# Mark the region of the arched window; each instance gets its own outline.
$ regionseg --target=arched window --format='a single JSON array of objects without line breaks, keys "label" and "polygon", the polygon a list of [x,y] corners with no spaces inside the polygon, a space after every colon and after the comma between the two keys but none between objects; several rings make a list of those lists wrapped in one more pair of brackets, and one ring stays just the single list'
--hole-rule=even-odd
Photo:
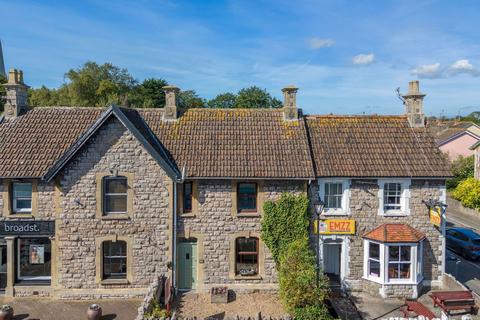
[{"label": "arched window", "polygon": [[102,243],[103,259],[103,279],[126,279],[127,275],[127,245],[125,241],[106,241]]},{"label": "arched window", "polygon": [[103,178],[103,214],[118,214],[127,213],[127,201],[128,195],[127,191],[128,189],[127,178],[123,176],[109,176]]},{"label": "arched window", "polygon": [[235,269],[236,275],[247,276],[252,276],[258,274],[259,249],[258,238],[248,238],[242,237],[236,239],[235,244],[236,256],[236,260]]}]

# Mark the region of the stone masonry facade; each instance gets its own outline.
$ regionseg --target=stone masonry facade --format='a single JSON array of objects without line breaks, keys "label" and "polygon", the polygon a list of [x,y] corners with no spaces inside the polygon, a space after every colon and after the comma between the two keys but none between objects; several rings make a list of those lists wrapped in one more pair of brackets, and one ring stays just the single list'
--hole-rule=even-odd
[{"label": "stone masonry facade", "polygon": [[[411,179],[409,200],[410,214],[406,216],[383,216],[378,214],[379,203],[378,192],[379,188],[376,179],[364,179],[358,180],[352,179],[350,185],[350,197],[349,202],[350,216],[329,216],[328,219],[353,219],[356,223],[356,231],[355,235],[347,237],[349,250],[348,271],[344,283],[349,290],[369,292],[376,295],[381,294],[387,297],[412,297],[424,287],[441,286],[442,266],[442,238],[440,230],[435,227],[430,223],[428,210],[422,200],[432,199],[445,202],[445,180],[427,180]],[[425,233],[426,237],[423,243],[423,283],[418,286],[404,285],[382,285],[363,279],[364,267],[364,245],[362,236],[383,223],[405,223]],[[309,194],[313,202],[319,197],[313,199],[318,193],[318,187],[312,183]]]},{"label": "stone masonry facade", "polygon": [[[127,297],[143,295],[144,289],[148,287],[157,274],[167,274],[171,239],[169,228],[171,216],[171,189],[172,181],[150,155],[119,121],[110,119],[83,148],[63,171],[60,180],[60,211],[57,230],[58,246],[58,295],[62,298],[68,298],[77,293],[85,298],[92,295]],[[97,203],[96,174],[107,174],[111,172],[128,173],[132,177],[129,186],[133,191],[133,209],[128,219],[109,219],[96,217]],[[95,272],[98,268],[96,238],[125,237],[132,250],[131,263],[131,278],[127,284],[111,284],[99,282]]]},{"label": "stone masonry facade", "polygon": [[[244,182],[235,180],[198,180],[198,210],[187,217],[180,215],[178,227],[179,237],[197,238],[198,245],[203,247],[203,256],[199,254],[199,259],[205,262],[199,264],[201,278],[197,290],[207,290],[212,287],[226,285],[238,291],[250,290],[277,291],[277,275],[274,262],[270,252],[260,238],[261,218],[262,213],[240,215],[234,214],[234,185],[238,182]],[[264,251],[264,259],[260,258],[260,269],[265,270],[257,277],[251,278],[238,276],[234,276],[232,253],[235,249],[232,240],[241,236],[249,236],[259,238],[260,251]],[[307,185],[305,181],[296,181],[267,180],[258,182],[262,202],[279,198],[282,193],[305,194]]]}]

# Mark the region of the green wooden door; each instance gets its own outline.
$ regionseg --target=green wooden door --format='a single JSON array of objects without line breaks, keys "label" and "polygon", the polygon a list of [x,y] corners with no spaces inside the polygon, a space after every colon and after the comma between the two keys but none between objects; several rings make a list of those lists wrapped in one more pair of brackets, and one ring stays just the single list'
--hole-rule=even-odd
[{"label": "green wooden door", "polygon": [[178,282],[179,289],[195,289],[197,280],[197,244],[194,242],[180,242],[178,246]]}]

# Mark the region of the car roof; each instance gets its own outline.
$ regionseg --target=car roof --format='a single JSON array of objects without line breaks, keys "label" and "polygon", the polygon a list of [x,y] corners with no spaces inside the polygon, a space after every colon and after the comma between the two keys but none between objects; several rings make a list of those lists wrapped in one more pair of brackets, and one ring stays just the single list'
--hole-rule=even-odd
[{"label": "car roof", "polygon": [[480,235],[476,232],[473,230],[466,228],[459,228],[455,227],[457,228],[452,228],[448,230],[454,230],[459,232],[469,237],[470,238],[480,238]]}]

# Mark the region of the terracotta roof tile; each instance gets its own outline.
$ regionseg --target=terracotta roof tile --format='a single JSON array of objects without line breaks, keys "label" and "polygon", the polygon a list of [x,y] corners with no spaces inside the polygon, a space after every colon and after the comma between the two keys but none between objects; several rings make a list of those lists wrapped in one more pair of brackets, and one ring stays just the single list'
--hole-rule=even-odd
[{"label": "terracotta roof tile", "polygon": [[380,242],[385,243],[415,243],[420,241],[426,237],[426,236],[423,232],[416,229],[407,224],[395,223],[385,223],[376,228],[369,232],[363,235],[363,238]]},{"label": "terracotta roof tile", "polygon": [[434,140],[428,133],[426,129],[411,129],[405,116],[335,116],[307,116],[306,122],[310,137],[317,176],[336,177],[446,177],[451,176],[450,168],[448,162],[436,145]]}]

